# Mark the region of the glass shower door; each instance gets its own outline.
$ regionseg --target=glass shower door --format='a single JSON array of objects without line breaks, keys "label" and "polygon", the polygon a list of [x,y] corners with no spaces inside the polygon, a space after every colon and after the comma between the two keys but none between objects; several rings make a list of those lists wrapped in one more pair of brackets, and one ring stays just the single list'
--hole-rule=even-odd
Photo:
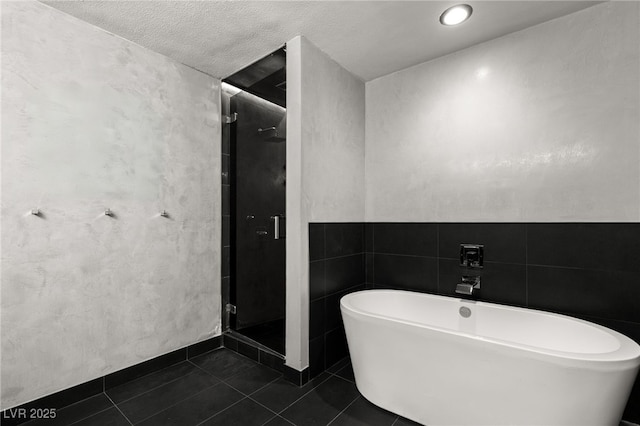
[{"label": "glass shower door", "polygon": [[231,317],[231,328],[279,353],[284,355],[285,273],[285,212],[286,110],[282,107],[246,92],[241,92],[231,97],[231,111],[238,114],[231,135],[231,201],[232,211],[231,236],[232,240],[231,265],[231,299],[236,311]]}]

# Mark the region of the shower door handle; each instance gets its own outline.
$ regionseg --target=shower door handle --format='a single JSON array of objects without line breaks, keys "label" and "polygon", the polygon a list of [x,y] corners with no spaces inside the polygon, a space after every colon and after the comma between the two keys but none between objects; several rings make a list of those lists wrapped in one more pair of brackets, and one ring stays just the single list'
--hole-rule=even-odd
[{"label": "shower door handle", "polygon": [[273,215],[275,216],[271,216],[271,218],[274,222],[274,239],[279,241],[280,237],[280,223],[281,215]]}]

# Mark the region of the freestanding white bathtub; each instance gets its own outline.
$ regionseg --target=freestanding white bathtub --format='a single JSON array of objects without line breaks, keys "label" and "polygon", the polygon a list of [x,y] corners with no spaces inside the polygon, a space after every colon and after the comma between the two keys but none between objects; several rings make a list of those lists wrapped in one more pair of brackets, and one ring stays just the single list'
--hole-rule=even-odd
[{"label": "freestanding white bathtub", "polygon": [[426,425],[618,425],[640,365],[640,348],[634,341],[619,333],[591,323],[566,316],[528,309],[405,291],[387,290],[367,290],[346,295],[341,300],[341,309],[357,387],[364,397],[382,408]]}]

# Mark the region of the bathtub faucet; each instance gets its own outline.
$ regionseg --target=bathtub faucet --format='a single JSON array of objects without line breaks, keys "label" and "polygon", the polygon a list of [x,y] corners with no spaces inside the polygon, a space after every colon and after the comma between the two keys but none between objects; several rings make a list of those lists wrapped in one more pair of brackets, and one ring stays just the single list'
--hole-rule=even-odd
[{"label": "bathtub faucet", "polygon": [[462,282],[456,285],[455,293],[471,296],[480,289],[480,276],[462,276]]}]

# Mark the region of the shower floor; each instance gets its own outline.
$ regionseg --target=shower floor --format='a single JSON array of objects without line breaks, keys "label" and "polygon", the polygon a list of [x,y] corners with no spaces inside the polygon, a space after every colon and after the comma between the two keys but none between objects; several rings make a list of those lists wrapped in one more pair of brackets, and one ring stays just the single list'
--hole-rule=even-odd
[{"label": "shower floor", "polygon": [[250,339],[271,349],[279,354],[284,355],[285,339],[285,323],[283,319],[273,321],[237,330],[237,332]]}]

